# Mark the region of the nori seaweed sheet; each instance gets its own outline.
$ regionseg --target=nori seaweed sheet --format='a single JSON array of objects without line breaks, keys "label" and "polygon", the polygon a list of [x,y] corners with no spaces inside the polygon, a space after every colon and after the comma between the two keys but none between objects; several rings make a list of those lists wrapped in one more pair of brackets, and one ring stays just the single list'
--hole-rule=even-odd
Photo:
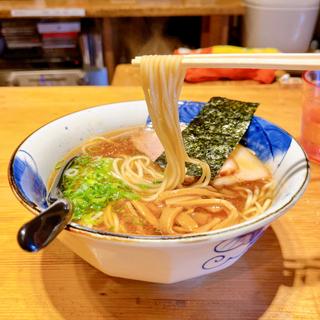
[{"label": "nori seaweed sheet", "polygon": [[[228,99],[221,97],[212,97],[195,118],[190,123],[182,133],[186,151],[189,157],[199,159],[205,161],[209,164],[212,175],[212,178],[216,176],[230,154],[244,135],[259,104]],[[187,175],[194,176],[201,176],[201,170],[198,166],[187,163]],[[163,153],[156,161],[163,168],[166,164],[165,154]]]}]

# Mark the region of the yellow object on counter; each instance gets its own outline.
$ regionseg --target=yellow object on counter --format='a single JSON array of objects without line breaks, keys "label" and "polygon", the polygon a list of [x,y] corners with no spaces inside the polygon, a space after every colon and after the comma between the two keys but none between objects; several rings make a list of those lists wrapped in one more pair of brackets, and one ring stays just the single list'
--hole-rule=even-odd
[{"label": "yellow object on counter", "polygon": [[212,46],[212,53],[218,53],[216,54],[223,53],[231,53],[229,54],[236,53],[278,53],[279,51],[278,49],[274,48],[248,48],[236,46],[228,45],[219,45],[215,46]]}]

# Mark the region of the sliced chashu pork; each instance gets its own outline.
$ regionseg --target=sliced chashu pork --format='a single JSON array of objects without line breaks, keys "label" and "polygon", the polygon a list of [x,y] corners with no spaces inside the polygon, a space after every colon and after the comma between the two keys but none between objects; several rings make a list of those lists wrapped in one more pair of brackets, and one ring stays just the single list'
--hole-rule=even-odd
[{"label": "sliced chashu pork", "polygon": [[246,181],[254,181],[262,179],[267,179],[271,177],[271,174],[264,164],[263,164],[251,150],[241,145],[237,145],[235,149],[231,154],[228,160],[231,159],[237,164],[238,168],[236,171],[228,175],[223,175],[221,171],[218,176],[214,180],[213,184],[216,186],[230,185],[236,183],[240,183]]}]

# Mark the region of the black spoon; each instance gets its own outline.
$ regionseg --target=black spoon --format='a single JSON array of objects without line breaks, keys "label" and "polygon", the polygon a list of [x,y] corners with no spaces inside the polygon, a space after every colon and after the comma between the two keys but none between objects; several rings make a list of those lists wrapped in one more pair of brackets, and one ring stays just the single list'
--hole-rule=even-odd
[{"label": "black spoon", "polygon": [[72,157],[60,171],[56,177],[51,188],[46,201],[51,205],[49,207],[37,216],[22,226],[18,232],[17,237],[18,242],[21,248],[29,252],[35,252],[45,247],[53,240],[54,240],[70,221],[72,217],[73,212],[71,204],[67,199],[64,199],[61,189],[62,179],[64,173],[71,165],[77,157]]}]

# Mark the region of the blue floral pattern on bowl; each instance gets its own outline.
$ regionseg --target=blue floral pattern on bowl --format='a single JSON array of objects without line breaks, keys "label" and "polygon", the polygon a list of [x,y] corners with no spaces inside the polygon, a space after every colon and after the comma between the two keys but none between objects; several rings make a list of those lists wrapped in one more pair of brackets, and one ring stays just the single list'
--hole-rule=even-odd
[{"label": "blue floral pattern on bowl", "polygon": [[260,237],[263,233],[266,228],[260,228],[250,233],[234,238],[222,241],[215,245],[213,249],[214,255],[202,264],[202,270],[211,270],[216,268],[220,268],[226,264],[231,265],[243,255]]},{"label": "blue floral pattern on bowl", "polygon": [[47,203],[46,199],[47,193],[46,187],[40,175],[38,170],[37,165],[31,154],[24,150],[19,150],[16,155],[13,161],[12,167],[13,177],[14,181],[17,186],[19,191],[22,195],[29,203],[33,207],[35,207],[41,210],[45,209],[47,207]]}]

